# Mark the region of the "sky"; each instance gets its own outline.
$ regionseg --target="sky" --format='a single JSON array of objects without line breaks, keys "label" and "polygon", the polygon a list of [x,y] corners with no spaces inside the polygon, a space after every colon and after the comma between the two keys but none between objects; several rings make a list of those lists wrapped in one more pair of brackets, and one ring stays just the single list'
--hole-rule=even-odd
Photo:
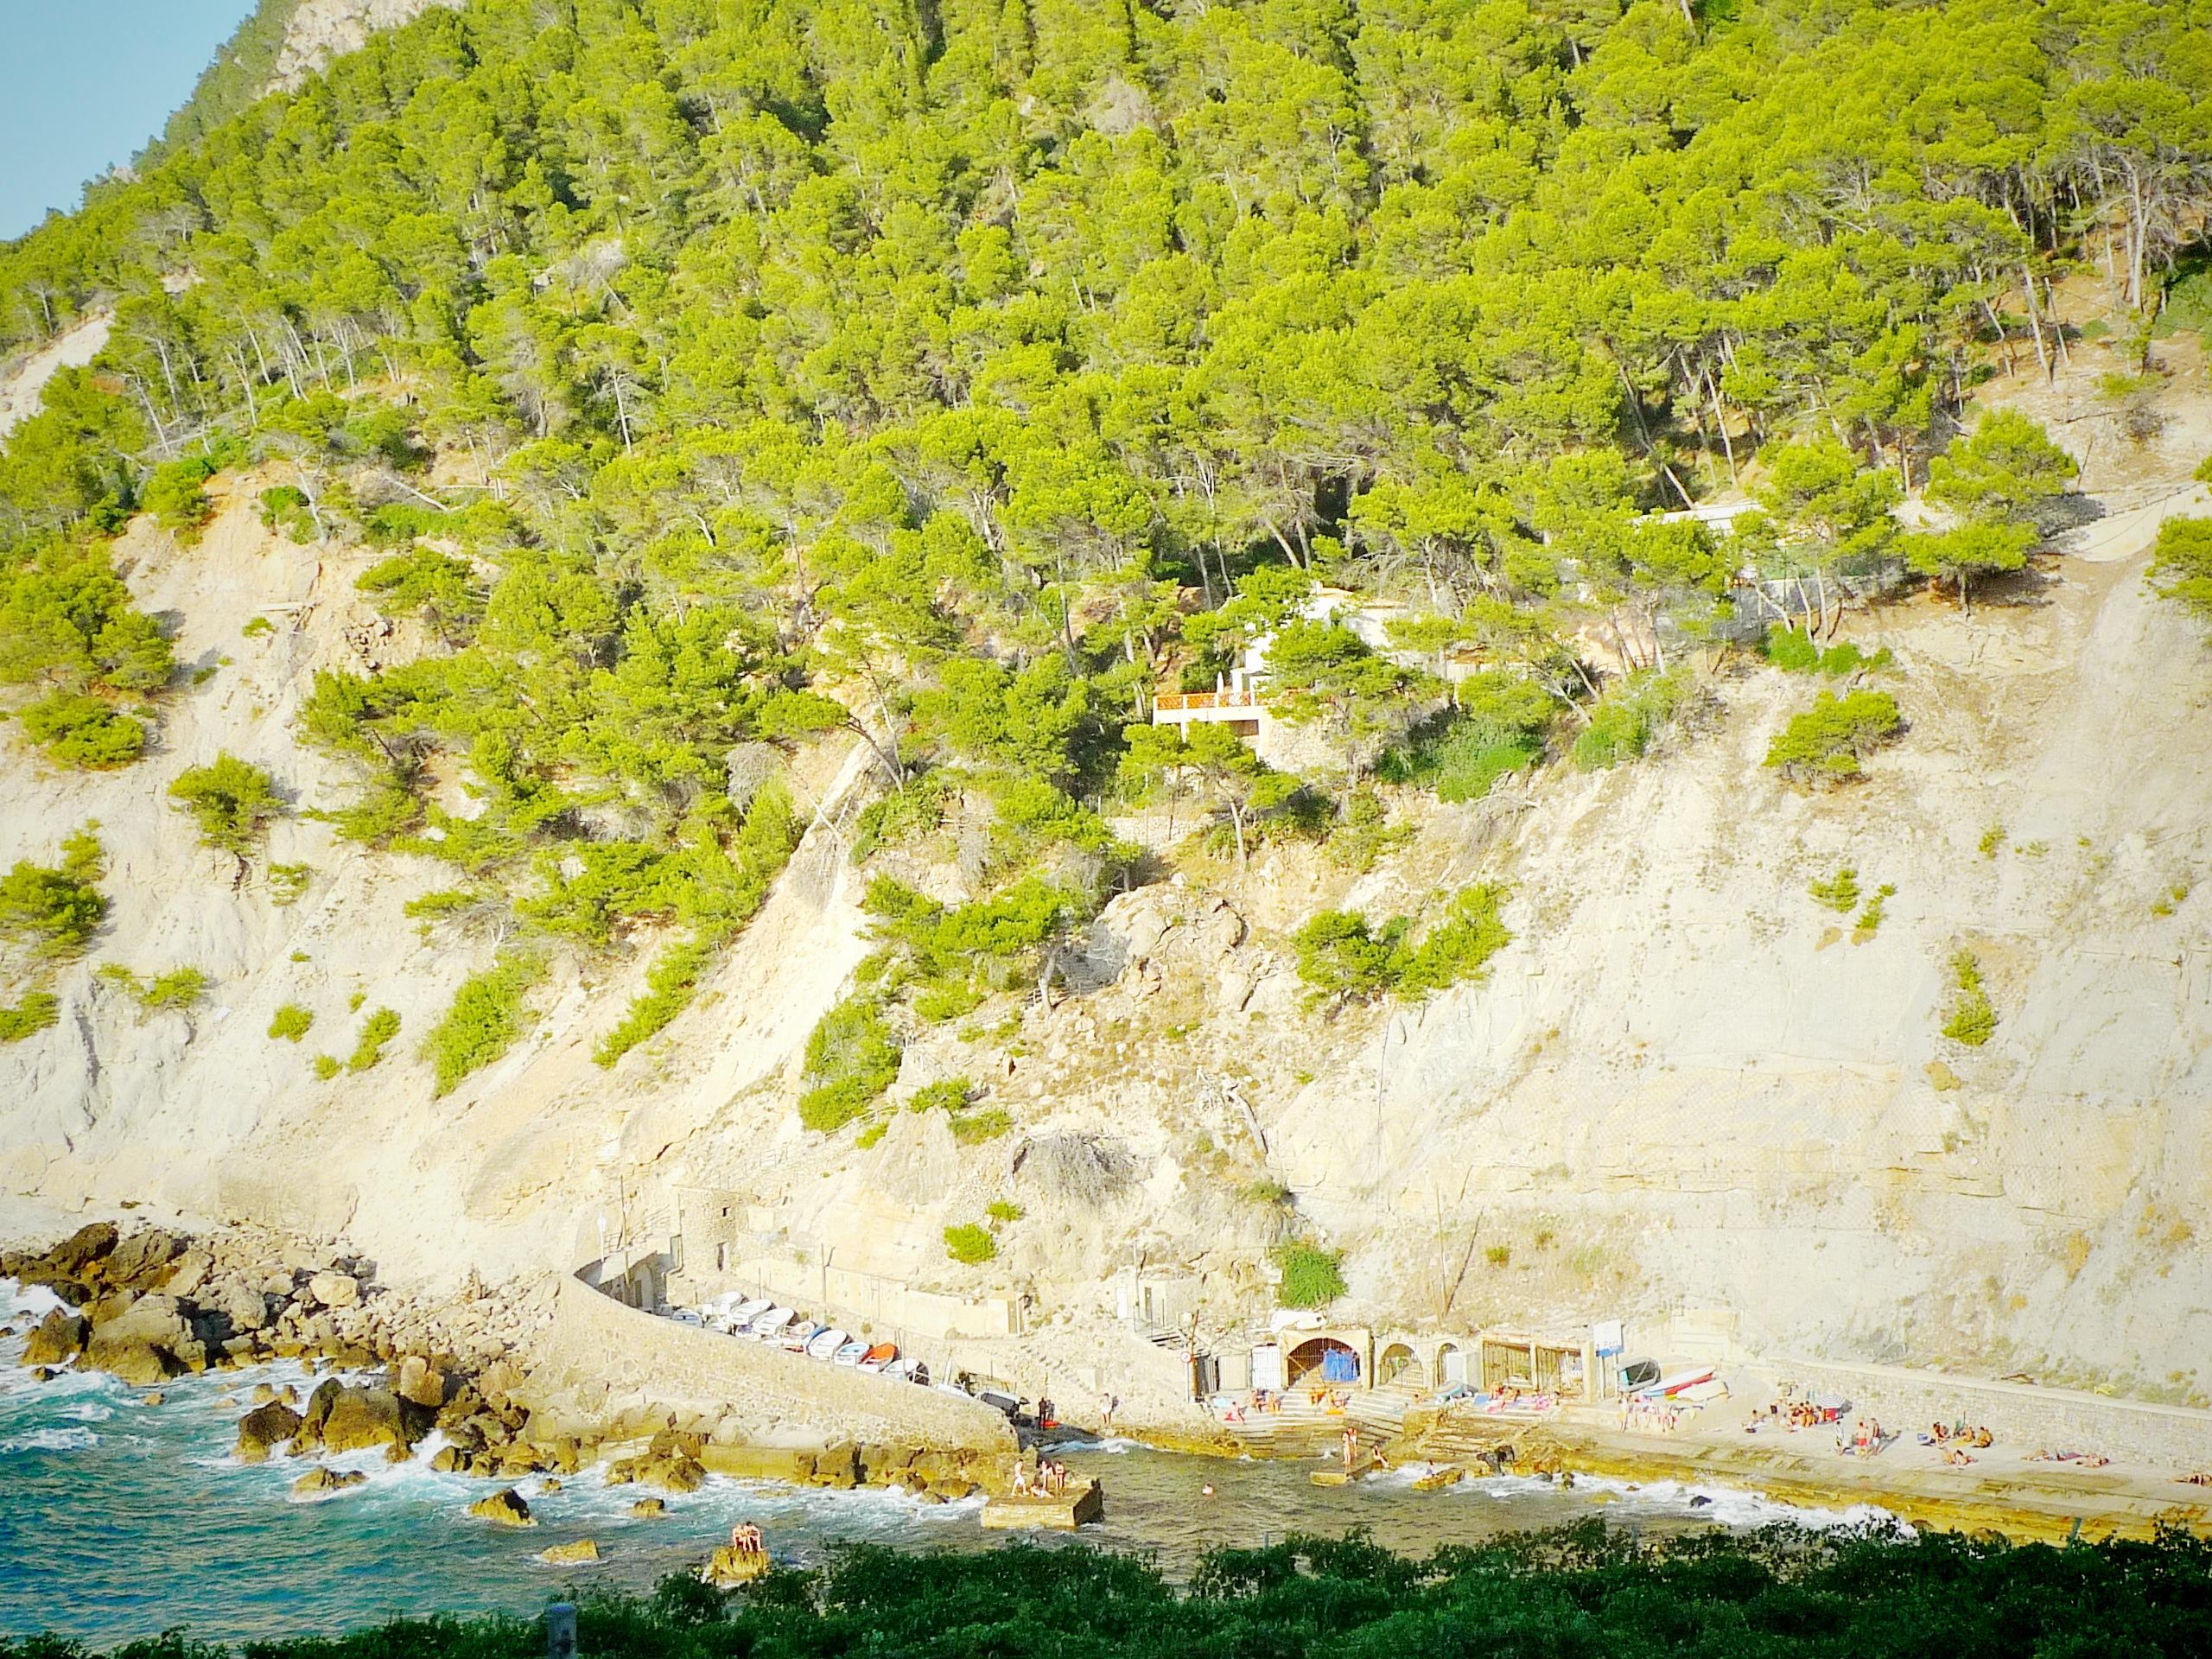
[{"label": "sky", "polygon": [[0,238],[13,238],[35,226],[48,208],[73,209],[85,182],[136,154],[184,101],[216,50],[254,9],[254,0],[0,0]]}]

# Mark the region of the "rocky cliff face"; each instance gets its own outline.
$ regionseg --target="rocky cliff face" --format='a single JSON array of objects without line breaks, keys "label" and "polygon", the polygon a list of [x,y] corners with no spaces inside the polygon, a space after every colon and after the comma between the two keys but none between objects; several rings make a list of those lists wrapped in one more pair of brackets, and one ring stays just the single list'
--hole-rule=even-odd
[{"label": "rocky cliff face", "polygon": [[404,24],[435,5],[455,5],[461,0],[299,0],[285,30],[269,90],[289,90],[332,59],[359,48],[372,32]]},{"label": "rocky cliff face", "polygon": [[[305,807],[341,799],[345,781],[289,731],[315,669],[415,650],[358,602],[359,551],[293,546],[260,529],[250,479],[228,482],[216,523],[190,550],[142,524],[125,539],[133,588],[177,626],[181,658],[211,672],[174,701],[155,757],[124,773],[54,775],[18,744],[0,745],[0,859],[48,855],[69,828],[99,819],[116,909],[93,956],[147,972],[193,964],[217,980],[197,1010],[148,1014],[82,964],[63,980],[61,1022],[0,1052],[0,1189],[107,1209],[129,1199],[345,1236],[393,1278],[433,1283],[569,1264],[676,1227],[685,1193],[731,1208],[760,1245],[908,1281],[1034,1295],[1040,1310],[1103,1316],[1116,1267],[1192,1268],[1217,1320],[1259,1305],[1264,1251],[1291,1220],[1347,1250],[1351,1312],[1380,1325],[1592,1317],[1700,1320],[1754,1350],[2032,1372],[2179,1400],[2212,1389],[2212,652],[2180,615],[2145,595],[2139,574],[2158,517],[2205,501],[2181,480],[2212,440],[2204,400],[2175,399],[2167,437],[2144,452],[2063,421],[2106,512],[2052,565],[1971,615],[1921,599],[1852,625],[1897,654],[1891,686],[1912,728],[1858,788],[1800,795],[1760,766],[1768,738],[1816,683],[1738,659],[1707,672],[1705,710],[1666,755],[1612,773],[1553,772],[1471,808],[1408,807],[1414,841],[1357,879],[1288,850],[1117,898],[1052,995],[916,1041],[893,1099],[945,1075],[982,1083],[1014,1132],[963,1147],[941,1113],[896,1113],[870,1148],[804,1132],[792,1112],[804,1037],[865,950],[839,810],[864,776],[859,756],[824,753],[796,781],[816,820],[772,899],[686,1014],[608,1072],[588,1056],[632,990],[638,966],[567,968],[543,991],[531,1037],[441,1101],[413,1047],[493,942],[407,919],[404,906],[450,873],[345,845],[303,814],[278,824],[270,856],[313,868],[307,895],[289,906],[197,842],[162,793],[174,773],[226,749],[266,766]],[[1510,883],[1513,943],[1483,983],[1397,1011],[1309,1009],[1282,937],[1324,902],[1384,912],[1478,877]],[[1981,961],[1999,1024],[1979,1049],[1940,1036],[1958,949]],[[1806,885],[1845,866],[1897,890],[1870,936],[1813,902]],[[404,1031],[379,1067],[317,1081],[315,1052],[346,1053],[365,1009],[391,1006]],[[1021,1206],[987,1268],[953,1268],[940,1234],[1001,1199]],[[316,1016],[301,1045],[265,1034],[286,1001]]]}]

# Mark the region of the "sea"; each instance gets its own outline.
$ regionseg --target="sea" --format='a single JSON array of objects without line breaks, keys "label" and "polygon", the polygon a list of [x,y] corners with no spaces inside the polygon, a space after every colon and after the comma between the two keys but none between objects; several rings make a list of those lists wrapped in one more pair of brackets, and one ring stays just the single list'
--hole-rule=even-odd
[{"label": "sea", "polygon": [[[982,1531],[979,1499],[927,1506],[897,1492],[822,1491],[715,1477],[697,1493],[669,1497],[665,1518],[632,1517],[639,1487],[611,1487],[588,1469],[540,1497],[535,1478],[518,1484],[541,1524],[528,1529],[501,1529],[465,1513],[492,1484],[427,1467],[433,1445],[398,1466],[370,1452],[332,1461],[368,1475],[366,1484],[315,1501],[294,1498],[289,1486],[307,1465],[277,1457],[255,1466],[234,1459],[235,1425],[257,1382],[310,1384],[297,1367],[276,1365],[176,1380],[157,1406],[104,1374],[67,1372],[42,1385],[19,1367],[22,1338],[0,1337],[0,1637],[54,1633],[101,1649],[175,1630],[226,1643],[349,1630],[431,1612],[534,1614],[547,1603],[602,1587],[646,1592],[665,1575],[695,1570],[739,1521],[758,1523],[779,1561],[807,1565],[853,1541],[950,1552],[999,1548],[1007,1535]],[[1880,1523],[1879,1510],[1790,1509],[1732,1489],[1580,1478],[1567,1491],[1537,1478],[1471,1479],[1435,1494],[1413,1491],[1411,1468],[1342,1488],[1314,1487],[1303,1461],[1197,1459],[1113,1440],[1055,1453],[1103,1488],[1106,1522],[1080,1534],[1081,1543],[1147,1554],[1179,1577],[1209,1548],[1363,1529],[1379,1543],[1413,1554],[1605,1516],[1611,1524],[1661,1531],[1792,1522],[1821,1527]],[[51,1294],[0,1280],[0,1324],[53,1306]],[[549,1545],[593,1538],[603,1556],[597,1565],[551,1567],[537,1559]]]}]

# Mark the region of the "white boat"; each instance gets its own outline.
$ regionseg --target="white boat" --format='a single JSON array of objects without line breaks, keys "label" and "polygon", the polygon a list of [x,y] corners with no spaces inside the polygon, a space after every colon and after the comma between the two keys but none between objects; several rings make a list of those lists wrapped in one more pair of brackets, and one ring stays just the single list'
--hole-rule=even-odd
[{"label": "white boat", "polygon": [[1657,1382],[1637,1391],[1643,1397],[1677,1395],[1684,1390],[1713,1379],[1715,1372],[1710,1366],[1678,1372],[1661,1377]]},{"label": "white boat", "polygon": [[785,1330],[780,1339],[783,1346],[790,1351],[804,1352],[807,1345],[824,1327],[820,1322],[809,1319],[801,1319]]},{"label": "white boat", "polygon": [[804,1351],[809,1357],[819,1360],[830,1359],[850,1338],[843,1330],[834,1327],[825,1327],[819,1330],[806,1342]]},{"label": "white boat", "polygon": [[675,1321],[694,1326],[703,1326],[705,1322],[702,1314],[695,1309],[679,1307],[673,1310],[671,1316]]},{"label": "white boat", "polygon": [[777,1340],[783,1331],[797,1316],[795,1311],[788,1307],[773,1306],[752,1321],[747,1328],[747,1333],[763,1340]]},{"label": "white boat", "polygon": [[870,1350],[868,1344],[857,1341],[849,1341],[839,1347],[832,1356],[833,1363],[841,1367],[858,1367]]}]

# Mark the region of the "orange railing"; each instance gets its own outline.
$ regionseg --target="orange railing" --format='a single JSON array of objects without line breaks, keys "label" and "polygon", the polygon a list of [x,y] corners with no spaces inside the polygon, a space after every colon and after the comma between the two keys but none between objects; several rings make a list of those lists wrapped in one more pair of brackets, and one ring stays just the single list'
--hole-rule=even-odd
[{"label": "orange railing", "polygon": [[1224,708],[1258,708],[1262,701],[1255,690],[1229,690],[1183,694],[1160,693],[1155,699],[1156,712],[1168,712]]}]

